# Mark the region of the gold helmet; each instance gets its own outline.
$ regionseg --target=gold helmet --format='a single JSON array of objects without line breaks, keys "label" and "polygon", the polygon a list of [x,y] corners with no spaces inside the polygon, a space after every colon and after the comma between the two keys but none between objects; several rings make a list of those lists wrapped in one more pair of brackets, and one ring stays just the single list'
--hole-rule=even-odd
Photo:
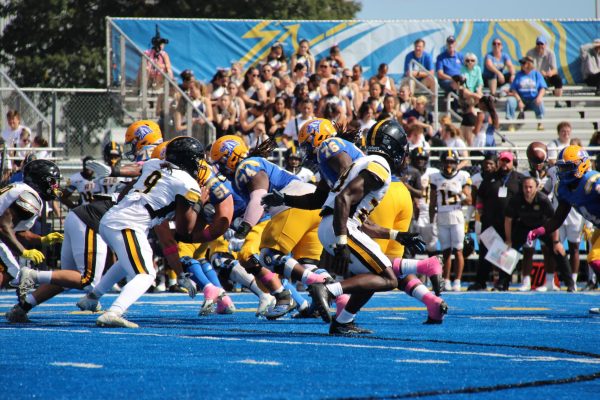
[{"label": "gold helmet", "polygon": [[236,168],[240,161],[247,157],[248,149],[245,143],[240,137],[233,135],[226,135],[217,139],[211,146],[210,157],[213,164],[216,164],[220,171],[227,176],[232,176],[234,173]]},{"label": "gold helmet", "polygon": [[156,122],[149,120],[142,120],[133,123],[129,126],[126,132],[125,145],[126,150],[125,154],[128,159],[132,161],[137,160],[145,153],[150,153],[148,147],[162,143],[162,134],[159,126]]}]

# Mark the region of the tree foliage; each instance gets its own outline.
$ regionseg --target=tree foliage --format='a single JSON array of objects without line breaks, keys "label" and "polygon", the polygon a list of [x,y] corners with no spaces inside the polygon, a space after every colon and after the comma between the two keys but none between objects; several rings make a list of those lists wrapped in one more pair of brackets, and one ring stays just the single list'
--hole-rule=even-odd
[{"label": "tree foliage", "polygon": [[182,18],[274,19],[304,19],[308,20],[351,19],[360,9],[360,3],[352,0],[161,0],[154,1],[135,0],[10,0],[0,3],[0,16],[9,19],[0,39],[0,62],[7,67],[9,75],[21,86],[64,87],[105,87],[105,68],[106,16]]}]

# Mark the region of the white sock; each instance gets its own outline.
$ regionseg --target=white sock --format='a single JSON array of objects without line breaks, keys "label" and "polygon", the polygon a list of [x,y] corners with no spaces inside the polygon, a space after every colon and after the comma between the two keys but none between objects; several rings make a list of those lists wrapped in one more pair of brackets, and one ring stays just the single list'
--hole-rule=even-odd
[{"label": "white sock", "polygon": [[283,292],[284,291],[284,287],[283,285],[281,286],[277,289],[271,292],[272,295],[278,294]]},{"label": "white sock", "polygon": [[420,260],[409,259],[403,258],[400,264],[402,273],[402,275],[417,274],[417,265],[419,261]]},{"label": "white sock", "polygon": [[352,314],[350,313],[344,309],[340,313],[336,318],[336,321],[339,323],[344,323],[342,324],[348,323],[353,321],[355,317],[355,314]]},{"label": "white sock", "polygon": [[422,301],[423,298],[426,294],[430,292],[426,286],[422,284],[419,284],[413,291],[412,293],[412,297],[416,298],[417,300]]},{"label": "white sock", "polygon": [[342,283],[336,282],[335,283],[329,284],[326,285],[327,290],[335,297],[337,297],[343,294],[343,290],[341,284]]},{"label": "white sock", "polygon": [[154,276],[147,274],[138,274],[129,282],[125,285],[117,298],[108,311],[115,312],[117,315],[121,315],[150,288],[154,280]]},{"label": "white sock", "polygon": [[301,311],[307,308],[308,308],[309,305],[307,300],[303,300],[305,301],[300,305],[297,307],[298,311]]},{"label": "white sock", "polygon": [[28,293],[26,296],[26,303],[27,303],[33,307],[37,305],[38,304],[36,299],[35,298],[32,293]]},{"label": "white sock", "polygon": [[36,281],[40,284],[47,284],[51,283],[52,273],[52,271],[38,271]]},{"label": "white sock", "polygon": [[572,273],[572,278],[574,283],[576,284],[577,282],[578,277],[578,273]]},{"label": "white sock", "polygon": [[554,277],[554,273],[546,273],[546,287],[551,289],[552,287],[553,289]]},{"label": "white sock", "polygon": [[116,283],[125,277],[126,273],[117,261],[105,274],[100,280],[92,292],[97,297],[99,298],[111,290],[115,283]]},{"label": "white sock", "polygon": [[531,277],[529,275],[525,275],[524,277],[523,275],[522,285],[526,286],[530,286],[531,284]]}]

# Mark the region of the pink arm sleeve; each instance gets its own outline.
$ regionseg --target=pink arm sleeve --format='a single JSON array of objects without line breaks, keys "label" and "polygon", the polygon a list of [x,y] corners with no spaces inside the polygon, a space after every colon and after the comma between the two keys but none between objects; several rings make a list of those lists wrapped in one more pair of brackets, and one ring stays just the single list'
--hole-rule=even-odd
[{"label": "pink arm sleeve", "polygon": [[261,204],[261,198],[268,193],[265,189],[256,189],[250,193],[250,199],[246,208],[243,220],[252,226],[256,225],[262,216],[264,212],[264,208]]}]

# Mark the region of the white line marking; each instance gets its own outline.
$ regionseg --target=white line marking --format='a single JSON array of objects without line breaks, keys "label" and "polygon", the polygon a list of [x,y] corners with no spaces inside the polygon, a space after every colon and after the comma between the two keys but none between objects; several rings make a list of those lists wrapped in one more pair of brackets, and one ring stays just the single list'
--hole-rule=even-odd
[{"label": "white line marking", "polygon": [[244,359],[246,360],[232,361],[230,363],[248,364],[251,365],[263,365],[274,366],[278,366],[282,365],[282,363],[274,361],[260,361],[249,359]]},{"label": "white line marking", "polygon": [[94,369],[103,368],[103,365],[88,363],[63,362],[53,362],[49,364],[53,366],[68,367],[74,367],[79,368]]},{"label": "white line marking", "polygon": [[403,317],[378,317],[375,319],[388,320],[407,320],[407,318]]},{"label": "white line marking", "polygon": [[397,359],[399,360],[395,360],[395,362],[402,363],[407,363],[426,364],[448,364],[451,362],[443,360],[419,359]]}]

